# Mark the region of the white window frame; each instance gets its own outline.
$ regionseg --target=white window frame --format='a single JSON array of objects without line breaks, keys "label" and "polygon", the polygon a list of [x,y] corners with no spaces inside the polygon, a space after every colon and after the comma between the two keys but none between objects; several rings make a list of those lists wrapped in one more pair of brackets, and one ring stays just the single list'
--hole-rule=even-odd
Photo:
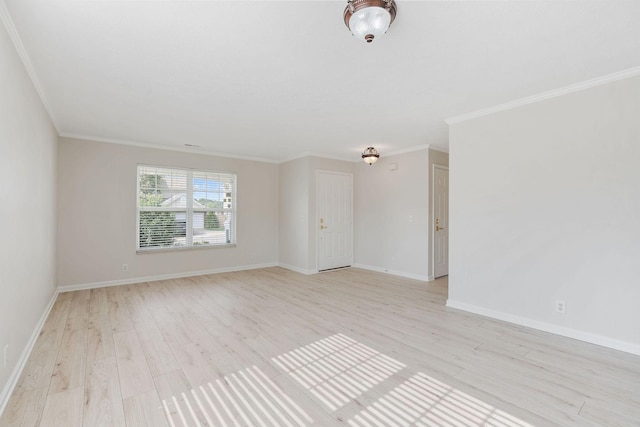
[{"label": "white window frame", "polygon": [[[142,164],[137,164],[136,171],[136,253],[148,253],[169,251],[211,248],[232,247],[236,246],[237,199],[237,174],[233,172],[207,170],[169,166]],[[140,207],[140,180],[142,168],[154,168],[175,171],[186,174],[186,208],[156,207]],[[150,211],[175,212],[186,213],[186,233],[185,237],[186,241],[183,245],[140,247],[140,213]],[[227,199],[223,200],[223,208],[194,209],[193,202],[194,189],[193,180],[194,174],[215,175],[227,175],[232,185],[230,207],[225,207]],[[193,244],[193,213],[202,211],[207,212],[223,212],[231,217],[228,231],[230,242],[225,239],[225,243]]]}]

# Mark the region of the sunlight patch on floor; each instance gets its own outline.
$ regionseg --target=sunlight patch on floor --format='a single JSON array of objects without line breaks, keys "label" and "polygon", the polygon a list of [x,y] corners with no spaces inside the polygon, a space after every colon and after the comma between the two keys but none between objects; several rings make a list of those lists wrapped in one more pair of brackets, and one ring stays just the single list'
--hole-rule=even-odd
[{"label": "sunlight patch on floor", "polygon": [[429,376],[423,373],[417,373],[366,408],[347,422],[351,427],[394,426],[458,426],[471,427],[484,426],[507,427],[533,427],[533,426],[511,415]]},{"label": "sunlight patch on floor", "polygon": [[499,427],[532,427],[531,425],[513,416],[422,372],[411,374],[404,364],[372,349],[342,334],[337,334],[272,358],[273,362],[312,394],[332,411],[340,409],[364,394],[374,397],[381,395],[373,390],[391,377],[403,371],[403,378],[408,378],[348,419],[347,424],[352,427],[440,426],[445,427],[459,426],[464,427],[492,426]]},{"label": "sunlight patch on floor", "polygon": [[[360,399],[350,416],[343,418],[349,427],[392,427],[415,426],[466,427],[490,426],[499,427],[534,427],[530,424],[422,372],[411,372],[406,365],[374,350],[342,334],[336,334],[272,358],[272,362],[332,411],[338,411],[364,394],[364,402],[373,402],[363,407]],[[170,427],[205,426],[239,427],[243,426],[280,427],[304,427],[313,424],[313,419],[255,365],[161,401]],[[393,376],[395,388],[391,383],[382,384]]]},{"label": "sunlight patch on floor", "polygon": [[166,417],[171,427],[185,426],[236,426],[272,426],[303,427],[314,422],[299,405],[298,405],[258,368],[254,366],[180,394],[162,402]]},{"label": "sunlight patch on floor", "polygon": [[273,358],[272,361],[328,407],[332,410],[337,410],[350,402],[355,398],[382,382],[404,368],[405,365],[358,342],[342,334],[337,334],[296,349]]}]

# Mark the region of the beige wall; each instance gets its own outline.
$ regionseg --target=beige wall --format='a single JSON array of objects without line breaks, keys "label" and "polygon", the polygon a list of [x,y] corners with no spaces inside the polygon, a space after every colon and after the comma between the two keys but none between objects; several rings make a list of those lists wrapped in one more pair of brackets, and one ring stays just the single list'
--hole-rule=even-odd
[{"label": "beige wall", "polygon": [[[354,248],[355,264],[358,266],[428,281],[429,245],[428,235],[429,229],[429,192],[428,149],[422,150],[391,156],[382,155],[379,161],[371,166],[361,162],[356,163],[354,187],[355,242]],[[398,169],[390,170],[392,164],[396,165]]]},{"label": "beige wall", "polygon": [[[450,249],[449,305],[640,354],[640,77],[636,76],[455,124],[450,128]],[[564,315],[555,312],[555,300],[565,300],[567,309]]]},{"label": "beige wall", "polygon": [[[374,199],[358,196],[357,185],[354,194],[354,253],[358,256],[357,245],[361,248],[361,258],[354,258],[361,265],[421,279],[428,277],[428,194],[427,149],[388,158],[371,167],[359,162],[349,162],[310,156],[290,161],[280,165],[121,145],[61,138],[59,146],[59,282],[61,286],[114,283],[159,276],[189,274],[201,271],[219,270],[278,264],[306,273],[317,272],[316,173],[321,170],[355,174],[354,181],[361,183],[363,192],[369,191],[371,182],[367,175],[376,174],[380,180],[378,188],[386,190],[383,208],[368,209],[382,199],[379,194]],[[238,172],[238,247],[205,249],[148,254],[135,254],[135,201],[136,167],[138,163]],[[360,242],[372,234],[360,225],[373,219],[381,224],[383,241],[376,242],[378,249],[393,251],[382,262],[376,259],[380,254],[376,248],[363,247]],[[400,166],[389,181],[385,164],[391,159]],[[122,272],[122,264],[128,264],[129,271]],[[393,223],[401,217],[406,224]]]},{"label": "beige wall", "polygon": [[[0,119],[0,233],[2,240],[0,253],[0,414],[11,385],[17,378],[20,356],[38,332],[36,328],[55,292],[56,260],[55,254],[56,226],[56,152],[57,134],[9,38],[4,26],[0,25]],[[8,344],[7,367],[4,367],[3,350]]]},{"label": "beige wall", "polygon": [[279,246],[280,264],[294,270],[304,273],[310,273],[308,262],[309,232],[309,183],[308,179],[309,157],[304,157],[280,164],[279,183],[279,192],[280,196],[279,205]]},{"label": "beige wall", "polygon": [[[237,269],[263,265],[275,265],[278,261],[278,202],[279,198],[278,165],[267,163],[172,151],[61,138],[59,144],[59,176],[58,197],[59,233],[58,244],[59,258],[58,279],[61,286],[91,284],[208,271]],[[237,173],[237,247],[196,249],[158,253],[136,254],[136,167],[137,163],[233,172]],[[122,272],[122,264],[128,264],[129,271]]]}]

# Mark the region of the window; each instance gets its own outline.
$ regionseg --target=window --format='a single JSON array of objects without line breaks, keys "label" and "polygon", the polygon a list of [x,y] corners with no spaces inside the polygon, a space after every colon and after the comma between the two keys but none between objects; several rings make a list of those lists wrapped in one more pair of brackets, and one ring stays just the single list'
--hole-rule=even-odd
[{"label": "window", "polygon": [[137,251],[151,251],[156,250],[227,245],[235,243],[235,205],[236,175],[228,173],[138,165],[137,172],[137,229]]}]

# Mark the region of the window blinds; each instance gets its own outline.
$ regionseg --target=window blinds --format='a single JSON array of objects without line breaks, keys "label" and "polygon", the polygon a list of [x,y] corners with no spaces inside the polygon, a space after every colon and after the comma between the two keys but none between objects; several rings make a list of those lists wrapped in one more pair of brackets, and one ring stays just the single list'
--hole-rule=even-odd
[{"label": "window blinds", "polygon": [[139,165],[137,171],[137,223],[138,227],[137,240],[137,249],[141,251],[190,247],[226,245],[235,244],[235,224],[236,174],[229,173]]}]

